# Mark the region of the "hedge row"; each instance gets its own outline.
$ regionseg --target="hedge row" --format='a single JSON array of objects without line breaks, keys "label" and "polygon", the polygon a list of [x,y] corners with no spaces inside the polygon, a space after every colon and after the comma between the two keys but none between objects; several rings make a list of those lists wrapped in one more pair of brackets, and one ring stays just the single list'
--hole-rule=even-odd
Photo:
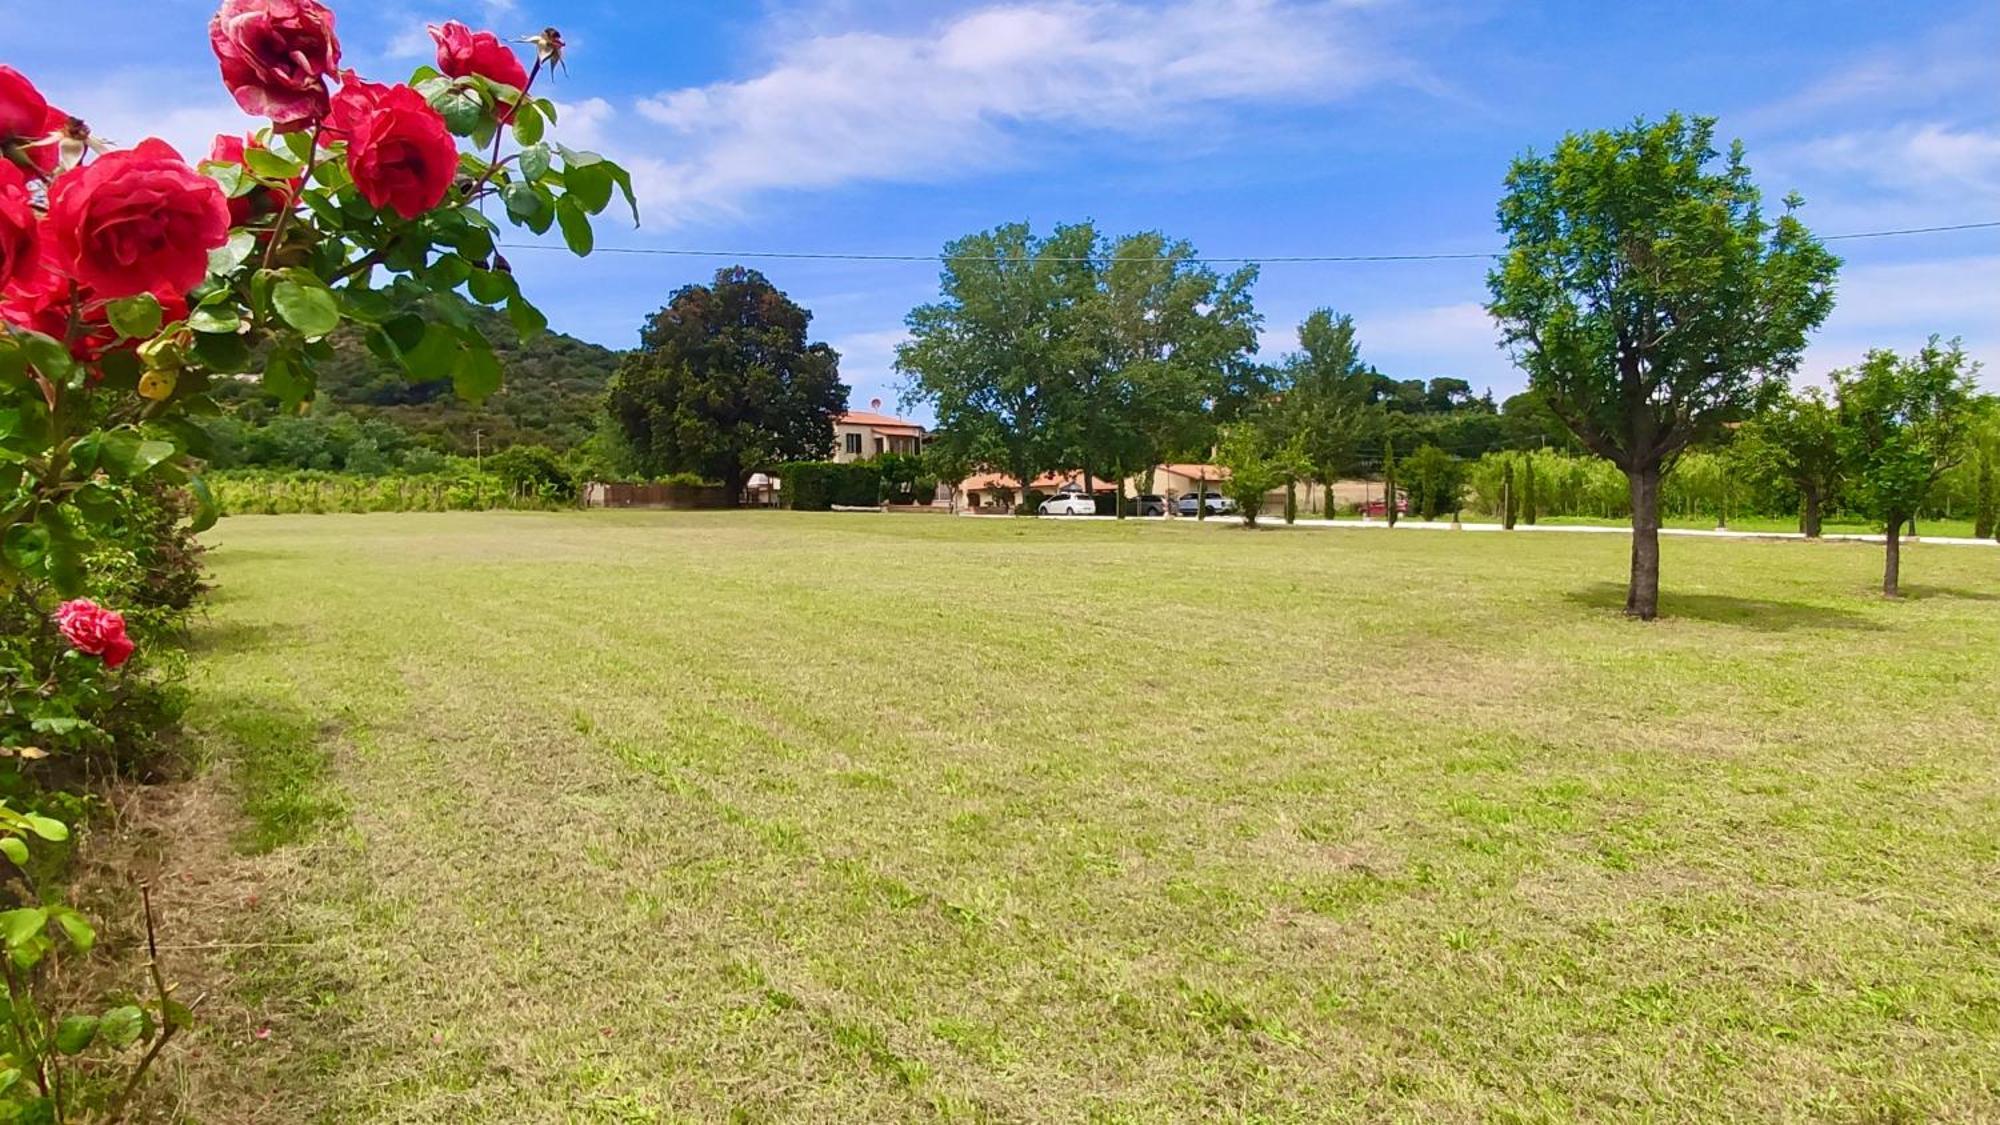
[{"label": "hedge row", "polygon": [[788,507],[803,511],[825,511],[837,506],[865,507],[879,504],[881,497],[881,475],[878,467],[870,463],[805,462],[785,465],[782,470],[782,494]]}]

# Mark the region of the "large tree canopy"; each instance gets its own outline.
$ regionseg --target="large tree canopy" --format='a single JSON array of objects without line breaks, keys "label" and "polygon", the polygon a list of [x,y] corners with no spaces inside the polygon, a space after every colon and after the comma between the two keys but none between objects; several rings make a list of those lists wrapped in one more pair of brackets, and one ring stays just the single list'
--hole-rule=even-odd
[{"label": "large tree canopy", "polygon": [[1084,310],[1092,295],[1088,261],[1097,237],[1088,225],[1058,227],[1048,239],[1036,238],[1026,224],[1010,224],[954,241],[946,247],[939,301],[913,309],[906,320],[912,338],[897,349],[897,368],[912,379],[908,399],[930,405],[936,417],[934,448],[939,459],[952,463],[1003,467],[1025,487],[1041,472],[1058,466],[1067,441],[1062,429],[1066,394],[1089,359]]},{"label": "large tree canopy", "polygon": [[641,348],[625,357],[610,385],[609,408],[642,465],[654,473],[691,472],[722,482],[737,499],[750,472],[785,461],[826,458],[833,446],[832,417],[846,408],[849,390],[839,379],[837,353],[826,344],[807,342],[811,313],[788,298],[757,271],[738,266],[718,270],[711,285],[688,285],[674,292],[667,306],[650,316],[641,334]]},{"label": "large tree canopy", "polygon": [[1489,276],[1490,309],[1536,393],[1588,448],[1618,465],[1630,482],[1635,533],[1626,613],[1646,619],[1657,614],[1660,477],[1689,445],[1740,419],[1795,369],[1808,333],[1830,313],[1837,262],[1793,214],[1799,200],[1792,196],[1775,222],[1767,218],[1738,143],[1718,165],[1711,119],[1675,115],[1655,123],[1567,136],[1550,156],[1527,154],[1514,162],[1498,212],[1508,256]]},{"label": "large tree canopy", "polygon": [[919,307],[907,318],[912,339],[898,351],[898,368],[911,377],[909,399],[929,405],[937,416],[938,457],[1001,468],[1023,481],[1056,467],[1118,477],[1211,441],[1212,407],[1225,398],[1256,344],[1257,319],[1248,299],[1254,268],[1223,277],[1200,263],[1191,244],[1149,232],[1106,241],[1088,223],[1058,227],[1048,238],[1038,238],[1023,224],[1006,225],[948,245],[939,301]]}]

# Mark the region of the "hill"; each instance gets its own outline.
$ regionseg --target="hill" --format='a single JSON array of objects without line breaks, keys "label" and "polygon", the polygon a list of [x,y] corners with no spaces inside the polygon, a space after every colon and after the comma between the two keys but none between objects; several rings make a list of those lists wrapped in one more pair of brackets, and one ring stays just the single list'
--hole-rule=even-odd
[{"label": "hill", "polygon": [[[449,379],[412,382],[402,370],[370,353],[357,330],[343,329],[333,337],[338,356],[319,368],[319,409],[390,421],[427,445],[453,453],[473,453],[476,431],[486,451],[514,444],[543,444],[558,449],[574,448],[594,433],[602,416],[605,390],[621,353],[559,333],[548,332],[524,344],[505,315],[478,309],[475,315],[506,370],[502,389],[479,405],[456,396]],[[277,405],[251,384],[242,384],[230,395],[239,418],[254,424],[270,419]]]}]

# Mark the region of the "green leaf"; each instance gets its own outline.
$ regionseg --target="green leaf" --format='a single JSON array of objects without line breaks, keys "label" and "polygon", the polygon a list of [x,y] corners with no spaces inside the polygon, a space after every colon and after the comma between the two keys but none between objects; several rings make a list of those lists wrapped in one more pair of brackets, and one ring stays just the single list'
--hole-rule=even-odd
[{"label": "green leaf", "polygon": [[96,937],[95,931],[81,914],[73,910],[65,908],[55,913],[55,919],[76,952],[86,955],[94,945]]},{"label": "green leaf", "polygon": [[58,1051],[64,1054],[77,1054],[88,1048],[94,1039],[98,1028],[98,1017],[85,1014],[73,1014],[63,1018],[58,1025],[55,1040]]},{"label": "green leaf", "polygon": [[571,251],[579,257],[589,256],[594,246],[593,234],[588,217],[572,198],[565,196],[558,200],[556,207],[556,217],[566,243]]},{"label": "green leaf", "polygon": [[242,325],[240,312],[232,305],[198,307],[192,311],[188,319],[189,327],[198,333],[213,335],[235,335]]},{"label": "green leaf", "polygon": [[482,94],[470,85],[454,83],[430,98],[431,105],[443,118],[448,129],[454,134],[463,136],[474,132],[487,117],[488,109]]},{"label": "green leaf", "polygon": [[201,172],[216,182],[222,189],[226,196],[233,198],[243,193],[246,178],[243,166],[233,163],[203,162]]},{"label": "green leaf", "polygon": [[233,334],[196,334],[194,341],[194,354],[201,363],[212,371],[227,374],[245,373],[253,368],[254,356],[246,341]]},{"label": "green leaf", "polygon": [[122,1049],[139,1040],[145,1032],[148,1021],[145,1011],[135,1006],[127,1005],[108,1010],[99,1021],[98,1040],[115,1049]]},{"label": "green leaf", "polygon": [[440,324],[427,325],[422,340],[414,347],[404,349],[402,358],[406,371],[417,380],[426,381],[449,377],[456,379],[461,342],[455,332]]},{"label": "green leaf", "polygon": [[556,148],[568,167],[580,167],[600,163],[604,158],[598,154],[587,150],[573,150],[558,144]]},{"label": "green leaf", "polygon": [[184,1029],[192,1028],[194,1024],[194,1015],[192,1009],[182,1002],[169,998],[162,1002],[162,1016],[168,1027]]},{"label": "green leaf", "polygon": [[539,234],[547,231],[554,219],[554,210],[551,197],[545,188],[523,182],[514,182],[502,189],[502,200],[509,217]]},{"label": "green leaf", "polygon": [[533,101],[526,101],[518,107],[513,123],[513,129],[517,143],[525,146],[538,144],[543,136],[545,123],[539,109]]},{"label": "green leaf", "polygon": [[468,279],[472,271],[471,263],[456,253],[442,255],[432,264],[426,275],[426,281],[437,289],[454,289]]},{"label": "green leaf", "polygon": [[212,276],[225,277],[231,274],[249,258],[255,247],[255,235],[248,230],[238,229],[231,232],[225,244],[209,252],[208,273]]},{"label": "green leaf", "polygon": [[23,572],[38,572],[45,561],[50,545],[50,536],[44,528],[35,524],[21,523],[9,527],[0,541],[0,555],[11,568]]},{"label": "green leaf", "polygon": [[56,382],[65,381],[75,368],[75,362],[67,347],[59,341],[37,332],[16,329],[14,335],[29,362],[45,377]]},{"label": "green leaf", "polygon": [[607,166],[611,168],[613,177],[629,207],[635,226],[639,225],[640,215],[633,186],[629,172],[621,166],[606,161]]},{"label": "green leaf", "polygon": [[278,399],[287,412],[295,411],[300,404],[312,395],[313,381],[299,356],[291,351],[281,350],[273,352],[267,361],[262,380],[264,389]]},{"label": "green leaf", "polygon": [[340,324],[340,308],[332,292],[322,287],[302,284],[288,276],[273,287],[271,298],[273,306],[281,318],[306,337],[322,337],[332,332]]},{"label": "green leaf", "polygon": [[23,945],[41,932],[47,921],[46,911],[39,908],[22,908],[0,912],[0,937],[10,947]]},{"label": "green leaf", "polygon": [[549,173],[551,166],[551,151],[545,143],[537,143],[527,144],[520,153],[518,161],[522,177],[531,182],[540,180]]},{"label": "green leaf", "polygon": [[[38,734],[68,735],[92,732],[101,732],[99,728],[87,720],[71,716],[43,716],[31,720],[30,729]],[[66,838],[66,831],[59,821],[48,821],[65,832],[64,836],[47,838],[60,839]],[[23,817],[24,822],[29,818]]]},{"label": "green leaf", "polygon": [[110,324],[125,338],[151,338],[161,328],[163,313],[159,301],[150,292],[107,302],[105,309]]},{"label": "green leaf", "polygon": [[[34,834],[47,841],[60,842],[69,839],[69,830],[60,820],[36,814],[24,814],[23,821]],[[92,725],[82,720],[72,720],[84,727]],[[40,724],[51,720],[38,720],[35,725],[39,730]]]},{"label": "green leaf", "polygon": [[508,314],[521,340],[525,342],[538,336],[547,329],[547,319],[538,308],[517,293],[508,300]]},{"label": "green leaf", "polygon": [[203,476],[196,474],[189,479],[188,486],[195,500],[195,506],[188,529],[191,533],[199,534],[213,528],[219,520],[220,509],[211,489]]},{"label": "green leaf", "polygon": [[140,442],[133,458],[131,471],[134,476],[143,475],[179,453],[177,447],[170,442],[154,439],[150,439]]},{"label": "green leaf", "polygon": [[475,269],[468,278],[468,289],[474,299],[489,305],[497,305],[518,292],[518,287],[509,273]]},{"label": "green leaf", "polygon": [[311,160],[313,153],[313,137],[308,131],[297,131],[292,133],[278,134],[275,139],[280,143],[302,164]]},{"label": "green leaf", "polygon": [[600,160],[586,165],[570,165],[565,169],[563,178],[567,194],[591,214],[600,213],[608,206],[614,186],[614,180],[609,166]]},{"label": "green leaf", "polygon": [[501,386],[503,375],[501,364],[491,348],[482,340],[476,344],[469,344],[461,352],[453,372],[454,388],[461,397],[473,402],[480,402]]},{"label": "green leaf", "polygon": [[29,862],[29,850],[25,842],[14,836],[0,837],[0,855],[3,855],[18,867],[26,867]]},{"label": "green leaf", "polygon": [[302,163],[275,152],[259,147],[246,147],[243,161],[255,175],[271,180],[288,181],[301,175],[303,171]]}]

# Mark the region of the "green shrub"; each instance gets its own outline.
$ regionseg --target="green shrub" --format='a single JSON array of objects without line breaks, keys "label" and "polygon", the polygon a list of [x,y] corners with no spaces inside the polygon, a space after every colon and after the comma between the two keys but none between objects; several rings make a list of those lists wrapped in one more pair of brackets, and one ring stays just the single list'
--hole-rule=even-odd
[{"label": "green shrub", "polygon": [[799,462],[784,465],[779,474],[783,482],[782,492],[786,506],[800,511],[824,511],[836,507],[865,507],[879,505],[882,485],[880,469],[871,462],[838,463],[834,462]]}]

